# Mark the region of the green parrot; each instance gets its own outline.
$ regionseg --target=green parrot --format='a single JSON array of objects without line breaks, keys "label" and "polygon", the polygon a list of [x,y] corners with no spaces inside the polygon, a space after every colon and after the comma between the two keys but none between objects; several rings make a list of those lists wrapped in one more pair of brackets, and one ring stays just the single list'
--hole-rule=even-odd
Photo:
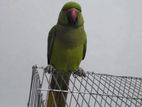
[{"label": "green parrot", "polygon": [[[86,51],[86,47],[87,41],[86,34],[84,28],[84,21],[83,19],[81,6],[78,3],[74,2],[67,2],[63,7],[60,12],[58,20],[56,25],[54,25],[52,29],[50,31],[48,37],[48,50],[47,54],[48,60],[48,65],[46,69],[48,72],[52,72],[55,71],[55,73],[52,73],[52,77],[51,81],[50,86],[51,89],[55,89],[68,90],[68,87],[70,75],[71,73],[75,73],[80,76],[85,76],[85,74],[82,68],[79,67],[79,66],[81,62],[85,57]],[[55,107],[54,100],[56,101],[57,107],[65,107],[65,101],[67,97],[67,93],[55,92],[50,91],[48,94],[47,105],[47,107]],[[60,74],[61,75],[63,76],[61,78]],[[58,81],[58,85],[57,83]]]}]

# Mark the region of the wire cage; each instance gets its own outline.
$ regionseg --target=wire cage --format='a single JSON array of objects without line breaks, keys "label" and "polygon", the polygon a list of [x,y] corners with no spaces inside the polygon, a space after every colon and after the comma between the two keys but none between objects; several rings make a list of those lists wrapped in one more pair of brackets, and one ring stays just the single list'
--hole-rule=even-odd
[{"label": "wire cage", "polygon": [[[117,76],[104,74],[100,74],[92,72],[86,72],[86,77],[82,77],[71,75],[70,78],[69,83],[68,90],[63,90],[51,89],[49,84],[50,84],[52,74],[45,73],[44,71],[44,67],[41,67],[33,66],[30,91],[29,95],[28,106],[26,107],[46,107],[48,92],[50,91],[55,92],[59,92],[63,93],[64,92],[68,93],[67,98],[65,101],[66,105],[66,107],[142,107],[142,78],[133,77],[125,76]],[[56,107],[58,107],[56,103],[54,100],[55,106]]]}]

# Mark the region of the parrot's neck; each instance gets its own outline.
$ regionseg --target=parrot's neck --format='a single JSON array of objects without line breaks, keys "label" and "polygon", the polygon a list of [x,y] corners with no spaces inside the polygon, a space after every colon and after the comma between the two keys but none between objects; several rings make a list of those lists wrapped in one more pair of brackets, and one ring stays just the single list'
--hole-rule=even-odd
[{"label": "parrot's neck", "polygon": [[55,25],[60,27],[63,28],[74,29],[79,28],[84,26],[84,24],[77,24],[73,25],[65,24],[67,25],[60,24],[59,22]]}]

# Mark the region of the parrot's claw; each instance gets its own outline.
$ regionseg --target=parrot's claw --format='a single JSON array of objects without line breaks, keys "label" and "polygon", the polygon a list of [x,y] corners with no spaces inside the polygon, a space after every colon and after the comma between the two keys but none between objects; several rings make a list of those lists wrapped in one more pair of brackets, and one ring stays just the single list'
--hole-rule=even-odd
[{"label": "parrot's claw", "polygon": [[48,65],[48,66],[44,68],[44,72],[46,73],[49,72],[47,73],[51,73],[55,72],[56,69],[51,65]]},{"label": "parrot's claw", "polygon": [[73,73],[73,75],[76,79],[77,76],[83,77],[86,77],[86,74],[84,70],[80,67]]}]

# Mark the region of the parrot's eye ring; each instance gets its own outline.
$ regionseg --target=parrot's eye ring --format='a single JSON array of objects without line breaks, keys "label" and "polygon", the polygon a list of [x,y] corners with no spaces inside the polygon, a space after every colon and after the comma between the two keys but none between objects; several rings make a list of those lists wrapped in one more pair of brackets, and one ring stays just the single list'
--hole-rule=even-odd
[{"label": "parrot's eye ring", "polygon": [[81,12],[81,9],[75,8],[80,12]]}]

